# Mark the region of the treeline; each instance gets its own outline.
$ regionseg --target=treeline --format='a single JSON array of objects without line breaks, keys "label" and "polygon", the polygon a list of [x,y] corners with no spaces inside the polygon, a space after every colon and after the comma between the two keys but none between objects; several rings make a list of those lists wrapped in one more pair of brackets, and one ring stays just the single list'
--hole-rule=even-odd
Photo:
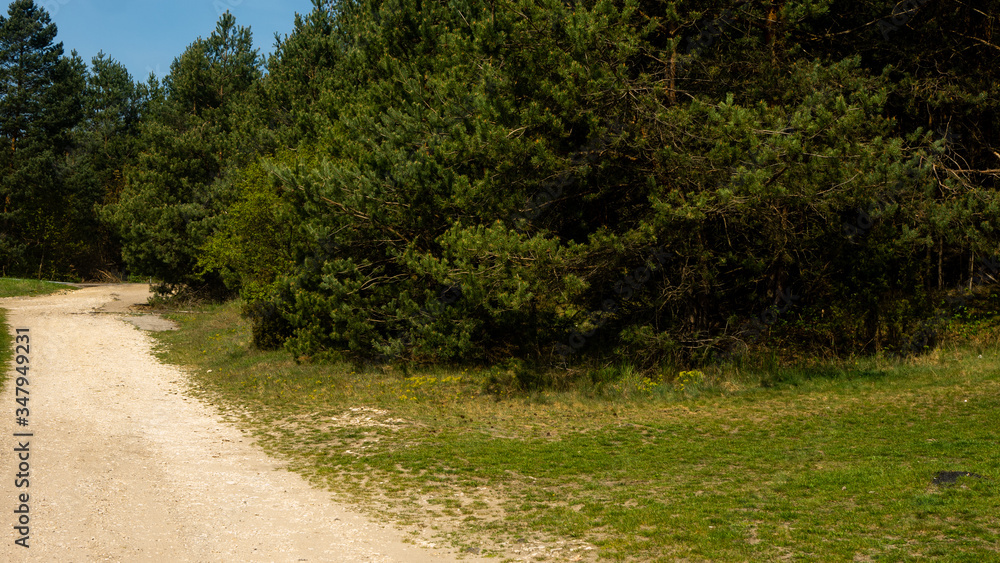
[{"label": "treeline", "polygon": [[89,69],[75,52],[66,56],[61,43],[54,42],[57,31],[45,11],[29,0],[19,0],[10,5],[7,17],[0,16],[0,170],[0,273],[52,279],[90,275],[111,269],[121,260],[117,241],[107,226],[98,219],[97,206],[114,201],[125,185],[124,170],[140,154],[136,139],[148,100],[158,95],[155,85],[135,84],[122,65],[102,55],[94,59]]},{"label": "treeline", "polygon": [[0,99],[4,204],[0,260],[5,273],[86,276],[117,267],[162,281],[162,291],[242,296],[259,347],[285,347],[301,359],[348,357],[361,360],[575,362],[584,358],[625,357],[649,366],[666,361],[713,361],[740,353],[765,331],[807,353],[910,352],[927,341],[944,291],[988,287],[997,276],[1000,71],[997,27],[1000,2],[778,0],[733,2],[609,1],[317,0],[266,60],[252,48],[251,33],[225,13],[210,37],[197,40],[175,60],[165,80],[136,83],[115,60],[99,56],[88,70],[76,54],[65,56],[45,13],[29,0],[17,0],[0,23]]}]

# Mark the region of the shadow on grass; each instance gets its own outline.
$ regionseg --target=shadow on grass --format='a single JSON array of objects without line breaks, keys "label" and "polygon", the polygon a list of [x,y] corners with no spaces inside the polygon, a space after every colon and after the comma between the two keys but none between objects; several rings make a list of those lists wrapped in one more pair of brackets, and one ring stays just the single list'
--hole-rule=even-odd
[{"label": "shadow on grass", "polygon": [[855,382],[870,382],[881,381],[889,377],[889,372],[885,370],[844,368],[833,366],[817,366],[815,367],[780,367],[769,370],[761,374],[761,386],[767,388],[775,388],[798,387],[814,381]]}]

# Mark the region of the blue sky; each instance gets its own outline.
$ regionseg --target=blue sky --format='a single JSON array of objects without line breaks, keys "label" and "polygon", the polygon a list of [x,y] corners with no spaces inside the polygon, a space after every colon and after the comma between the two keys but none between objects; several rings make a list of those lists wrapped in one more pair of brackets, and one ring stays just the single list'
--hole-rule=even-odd
[{"label": "blue sky", "polygon": [[74,48],[89,66],[92,58],[101,50],[125,65],[136,81],[145,81],[151,71],[161,78],[169,72],[171,62],[198,37],[206,37],[211,34],[220,15],[228,9],[235,16],[238,25],[251,27],[255,45],[263,55],[273,50],[275,32],[285,35],[293,30],[295,12],[306,14],[312,10],[312,2],[308,0],[172,0],[167,2],[154,0],[35,0],[36,4],[46,9],[58,29],[57,41],[61,41],[67,54]]}]

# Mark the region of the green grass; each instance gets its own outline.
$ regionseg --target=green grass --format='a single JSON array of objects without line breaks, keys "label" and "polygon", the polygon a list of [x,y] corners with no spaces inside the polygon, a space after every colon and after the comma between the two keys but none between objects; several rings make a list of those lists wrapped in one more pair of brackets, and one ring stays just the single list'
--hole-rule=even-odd
[{"label": "green grass", "polygon": [[35,296],[48,294],[67,289],[70,287],[65,285],[42,281],[10,278],[0,278],[0,298],[6,297],[25,296]]},{"label": "green grass", "polygon": [[[548,560],[694,561],[859,560],[983,561],[1000,559],[1000,455],[995,430],[1000,422],[1000,358],[995,350],[949,349],[907,363],[873,359],[753,372],[640,375],[623,367],[595,372],[574,390],[499,397],[482,393],[489,374],[474,370],[361,369],[347,365],[296,365],[285,353],[249,351],[249,332],[232,304],[174,316],[183,330],[160,334],[164,359],[191,368],[197,392],[221,405],[259,436],[263,448],[291,460],[293,469],[375,514],[388,515],[422,533],[502,556],[523,557],[530,551]],[[936,472],[949,470],[974,472],[990,479],[964,478],[951,487],[931,484]]]}]

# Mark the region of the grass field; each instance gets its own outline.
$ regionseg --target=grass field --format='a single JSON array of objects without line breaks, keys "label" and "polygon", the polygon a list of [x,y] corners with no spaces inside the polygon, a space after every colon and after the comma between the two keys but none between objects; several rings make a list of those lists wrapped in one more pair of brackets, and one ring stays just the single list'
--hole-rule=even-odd
[{"label": "grass field", "polygon": [[[385,368],[359,369],[346,365],[297,365],[283,352],[264,353],[248,350],[249,334],[234,303],[173,316],[183,330],[160,334],[163,358],[193,371],[197,394],[214,400],[256,435],[265,449],[291,460],[293,469],[369,511],[409,526],[415,536],[430,537],[503,560],[560,561],[876,561],[1000,561],[1000,443],[1000,361],[996,349],[951,349],[906,362],[873,359],[772,370],[640,375],[624,367],[595,371],[573,390],[498,397],[483,392],[489,373],[470,369],[415,371]],[[932,482],[942,471],[973,472],[950,485]]]},{"label": "grass field", "polygon": [[0,278],[0,298],[6,297],[23,296],[34,296],[48,294],[67,289],[70,287],[65,285],[42,281],[8,278]]}]

